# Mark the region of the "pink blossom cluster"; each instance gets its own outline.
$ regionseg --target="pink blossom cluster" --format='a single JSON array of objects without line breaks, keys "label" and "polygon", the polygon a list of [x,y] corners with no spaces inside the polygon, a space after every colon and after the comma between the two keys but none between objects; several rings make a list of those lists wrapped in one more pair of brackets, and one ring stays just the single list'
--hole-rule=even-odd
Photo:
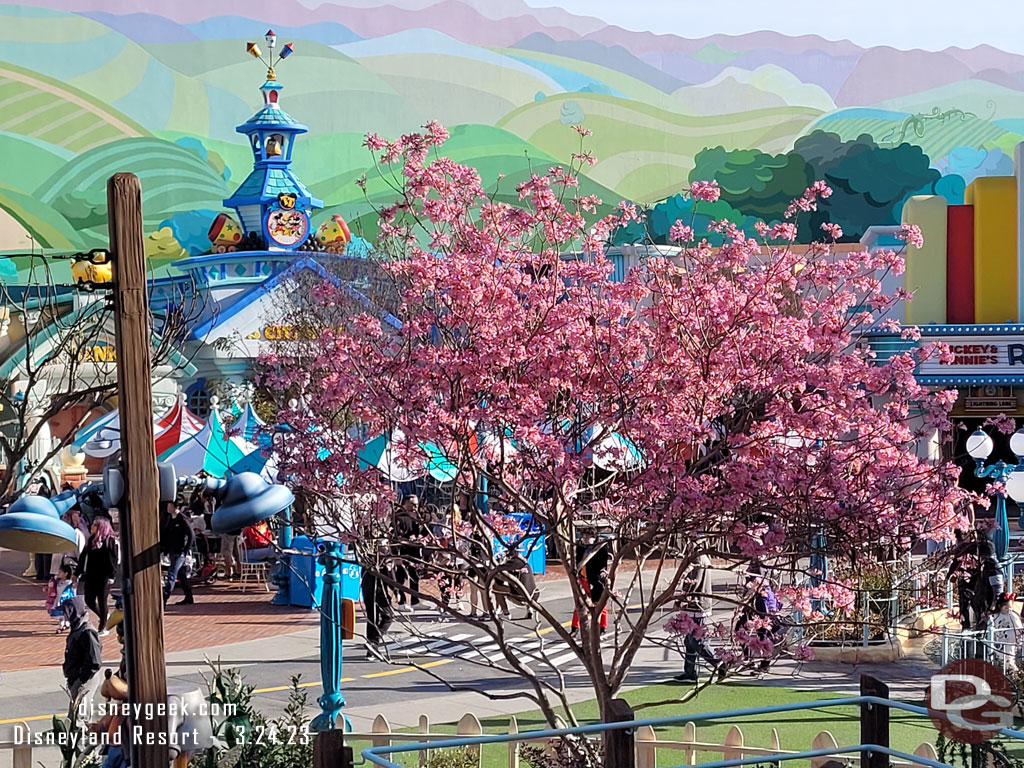
[{"label": "pink blossom cluster", "polygon": [[690,191],[691,196],[696,200],[706,202],[716,202],[720,197],[721,191],[717,181],[695,181],[691,184]]},{"label": "pink blossom cluster", "polygon": [[909,245],[919,248],[923,247],[924,243],[924,239],[920,227],[915,224],[903,224],[895,234],[896,238],[905,242]]},{"label": "pink blossom cluster", "polygon": [[832,195],[832,190],[824,181],[817,181],[805,190],[803,194],[789,205],[785,213],[785,218],[790,219],[795,217],[801,212],[807,212],[817,210],[819,199],[826,199]]},{"label": "pink blossom cluster", "polygon": [[692,241],[694,233],[692,227],[684,224],[681,220],[676,220],[669,229],[669,239],[674,243],[688,243]]}]

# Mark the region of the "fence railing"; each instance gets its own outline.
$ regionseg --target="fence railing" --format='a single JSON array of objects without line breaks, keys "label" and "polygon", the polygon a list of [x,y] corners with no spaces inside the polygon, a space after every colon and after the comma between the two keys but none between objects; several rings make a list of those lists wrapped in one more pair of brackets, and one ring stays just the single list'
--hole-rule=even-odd
[{"label": "fence railing", "polygon": [[[776,729],[767,747],[747,746],[739,726],[733,726],[722,744],[698,741],[696,728],[698,723],[804,711],[850,707],[894,709],[926,717],[929,711],[924,708],[876,696],[855,697],[671,717],[643,719],[537,731],[519,732],[515,721],[510,721],[508,733],[496,735],[462,735],[455,738],[409,734],[379,733],[376,742],[361,752],[370,764],[387,768],[402,768],[389,758],[398,754],[418,752],[422,766],[431,750],[468,748],[503,744],[509,751],[509,766],[516,767],[519,746],[525,743],[545,743],[564,736],[597,737],[621,731],[633,734],[636,768],[654,768],[658,763],[658,749],[683,751],[681,766],[697,766],[701,768],[723,768],[757,763],[761,764],[793,760],[808,760],[813,768],[818,768],[827,761],[849,755],[846,760],[857,761],[881,754],[896,758],[895,765],[923,765],[932,768],[951,768],[939,760],[931,744],[922,744],[913,754],[891,749],[886,745],[867,743],[841,747],[827,730],[819,733],[808,749],[795,752],[782,750]],[[680,740],[657,740],[656,728],[684,727],[684,738]],[[713,762],[696,763],[697,755],[705,752],[720,753],[723,759]],[[1003,728],[999,734],[1024,742],[1024,732]],[[350,734],[346,738],[359,739],[363,734]]]},{"label": "fence railing", "polygon": [[[700,715],[683,722],[682,738],[671,739],[661,738],[653,725],[645,725],[637,728],[634,735],[636,768],[656,768],[660,752],[682,753],[682,765],[693,766],[701,754],[712,753],[726,761],[739,760],[752,756],[795,755],[802,750],[785,749],[777,728],[772,727],[767,744],[757,745],[748,743],[748,738],[739,725],[733,725],[721,741],[701,737],[696,721]],[[384,714],[377,714],[369,731],[345,733],[347,741],[368,741],[372,748],[388,749],[396,745],[419,744],[418,765],[426,765],[431,746],[452,739],[453,733],[434,730],[427,715],[420,715],[416,731],[395,731]],[[32,747],[34,732],[27,723],[21,723],[22,743],[0,742],[0,768],[31,768],[43,763],[43,749]],[[828,730],[821,730],[805,748],[825,752],[810,760],[810,768],[819,768],[841,750],[833,734]],[[525,732],[521,740],[508,742],[506,758],[501,763],[509,768],[520,768],[520,747],[530,743],[546,746],[549,738],[542,732],[533,737]],[[467,713],[456,724],[454,737],[483,737],[484,731],[480,718],[473,713]],[[915,756],[937,762],[936,750],[930,742],[923,742],[913,751]],[[520,734],[517,718],[511,715],[506,728],[506,734]],[[908,768],[913,762],[896,760],[890,764],[895,768]],[[859,764],[859,755],[850,759]],[[45,750],[56,758],[55,750]]]},{"label": "fence railing", "polygon": [[[683,739],[660,739],[654,727],[644,726],[637,729],[634,736],[637,768],[655,768],[658,764],[658,751],[683,752],[683,765],[693,765],[699,753],[720,754],[723,760],[732,760],[754,755],[796,754],[798,750],[783,749],[778,729],[772,728],[768,744],[761,746],[747,744],[747,737],[739,725],[733,725],[721,742],[701,738],[696,723],[691,720],[683,724]],[[383,714],[378,714],[374,720],[369,732],[346,732],[346,741],[369,741],[372,748],[389,748],[396,744],[421,743],[435,743],[452,738],[452,734],[432,731],[428,715],[420,715],[416,732],[394,731]],[[467,713],[457,723],[455,736],[478,737],[484,735],[483,726],[475,714]],[[508,742],[507,762],[501,762],[509,768],[519,768],[520,746],[529,743],[547,745],[547,737],[529,738],[527,733],[522,741]],[[838,749],[839,745],[830,730],[823,730],[816,735],[808,747],[812,749]],[[913,754],[931,760],[938,760],[932,743],[923,742],[917,748]],[[509,734],[520,734],[517,717],[511,716],[505,731]],[[418,763],[421,767],[428,762],[428,747],[419,750]],[[823,756],[810,760],[810,768],[819,768],[829,759]],[[896,768],[907,768],[911,763],[895,761],[891,764]],[[483,756],[477,755],[478,765]]]}]

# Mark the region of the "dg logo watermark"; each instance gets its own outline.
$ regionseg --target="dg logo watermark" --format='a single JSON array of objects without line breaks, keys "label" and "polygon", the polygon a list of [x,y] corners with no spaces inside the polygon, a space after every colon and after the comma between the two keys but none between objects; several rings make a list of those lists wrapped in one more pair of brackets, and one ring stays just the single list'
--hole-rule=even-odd
[{"label": "dg logo watermark", "polygon": [[982,660],[969,658],[952,662],[931,677],[927,697],[927,708],[933,724],[947,739],[968,744],[979,744],[996,736],[999,730],[1013,727],[1013,691],[1011,683],[997,667]]}]

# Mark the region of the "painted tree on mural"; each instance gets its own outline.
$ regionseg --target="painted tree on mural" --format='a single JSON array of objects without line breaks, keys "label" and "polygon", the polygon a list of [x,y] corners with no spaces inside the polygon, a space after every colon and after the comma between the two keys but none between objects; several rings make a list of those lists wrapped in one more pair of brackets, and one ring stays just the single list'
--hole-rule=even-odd
[{"label": "painted tree on mural", "polygon": [[779,220],[792,200],[800,196],[815,178],[814,171],[801,156],[795,153],[772,155],[756,150],[741,150],[727,151],[720,146],[699,152],[695,160],[695,166],[689,176],[691,181],[714,179],[721,189],[721,199],[746,215],[765,220]]},{"label": "painted tree on mural", "polygon": [[[874,274],[902,266],[898,252],[834,256],[825,244],[795,254],[793,220],[816,209],[833,192],[818,181],[789,206],[790,222],[758,231],[782,247],[765,247],[726,222],[717,225],[727,240],[720,250],[698,243],[685,221],[673,224],[672,237],[684,247],[677,259],[649,258],[617,283],[602,250],[609,235],[637,215],[629,205],[595,221],[593,199],[575,194],[576,172],[592,158],[581,148],[570,167],[554,166],[518,185],[519,205],[492,202],[475,170],[439,155],[447,132],[435,124],[392,143],[370,134],[366,144],[400,184],[395,201],[381,210],[382,246],[393,258],[379,265],[398,289],[397,325],[368,310],[337,320],[345,290],[327,279],[308,294],[308,317],[327,317],[301,354],[266,359],[265,384],[296,396],[298,403],[280,414],[292,427],[279,448],[282,473],[328,500],[344,493],[347,535],[356,545],[367,573],[406,595],[411,587],[389,570],[390,553],[398,552],[441,590],[425,589],[422,599],[491,635],[504,654],[498,662],[466,655],[464,662],[495,666],[529,680],[532,698],[553,725],[564,702],[564,679],[543,651],[520,651],[508,635],[515,624],[552,633],[581,659],[604,716],[662,610],[694,597],[691,568],[710,555],[739,570],[770,567],[798,578],[783,594],[791,607],[807,611],[811,628],[827,619],[811,612],[811,596],[831,606],[829,621],[841,621],[854,602],[853,584],[838,578],[809,588],[811,540],[820,535],[833,561],[858,564],[887,559],[926,533],[941,538],[963,523],[957,468],[919,459],[915,440],[934,429],[945,429],[953,393],[927,391],[913,379],[916,363],[939,350],[900,354],[880,366],[856,343],[861,332],[902,296],[884,296]],[[600,528],[606,535],[581,546],[604,567],[582,567],[594,585],[571,579],[572,599],[582,629],[577,636],[531,589],[517,550],[526,535],[506,513],[527,512],[548,534],[548,551],[565,563],[580,563],[576,532]],[[487,514],[466,503],[446,522],[394,518],[395,487],[365,451],[369,437],[388,435],[390,471],[425,470],[442,479],[453,504],[473,499],[485,480],[492,505]],[[803,650],[785,646],[783,627],[752,608],[762,584],[755,578],[748,592],[729,599],[747,622],[706,628],[723,638],[722,669],[738,670]],[[471,615],[447,594],[459,579],[482,590],[485,619]],[[686,193],[698,206],[718,199],[717,185],[697,181]],[[695,627],[682,613],[668,623],[668,631],[684,634]],[[514,621],[504,610],[505,598],[527,609],[528,619]],[[606,634],[600,616],[612,614]]]},{"label": "painted tree on mural", "polygon": [[[783,222],[787,207],[815,178],[827,181],[834,194],[798,222],[799,241],[808,243],[820,235],[822,223],[838,223],[844,232],[842,241],[856,242],[871,225],[897,224],[903,203],[912,194],[944,194],[954,203],[962,201],[963,179],[955,174],[942,176],[919,147],[905,143],[895,147],[880,147],[867,135],[845,142],[837,134],[817,131],[797,140],[792,151],[774,156],[755,149],[727,150],[721,146],[704,149],[696,155],[690,181],[714,179],[722,192],[715,211],[706,210],[693,223],[695,230],[717,245],[723,239],[706,225],[715,218],[726,218],[753,235],[753,221]],[[644,212],[643,221],[629,226],[617,235],[616,242],[636,242],[647,238],[658,244],[669,243],[668,222],[694,215],[689,202],[677,195],[658,203]]]}]

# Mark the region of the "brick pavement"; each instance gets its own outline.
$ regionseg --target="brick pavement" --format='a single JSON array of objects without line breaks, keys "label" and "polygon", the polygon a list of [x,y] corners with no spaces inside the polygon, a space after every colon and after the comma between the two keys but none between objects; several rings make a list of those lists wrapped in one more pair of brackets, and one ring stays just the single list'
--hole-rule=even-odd
[{"label": "brick pavement", "polygon": [[[167,652],[192,650],[250,640],[272,637],[319,626],[319,613],[298,607],[282,607],[270,605],[273,594],[250,583],[244,593],[238,584],[222,583],[195,589],[196,604],[192,606],[177,606],[173,603],[181,598],[179,590],[173,595],[165,616],[165,647]],[[22,578],[24,559],[8,557],[12,554],[5,551],[0,573],[0,673],[61,665],[66,634],[55,634],[56,622],[45,614],[44,583]],[[109,636],[102,638],[104,659],[116,658],[120,653],[116,635],[113,631]],[[96,617],[90,613],[91,619],[95,625]]]}]

